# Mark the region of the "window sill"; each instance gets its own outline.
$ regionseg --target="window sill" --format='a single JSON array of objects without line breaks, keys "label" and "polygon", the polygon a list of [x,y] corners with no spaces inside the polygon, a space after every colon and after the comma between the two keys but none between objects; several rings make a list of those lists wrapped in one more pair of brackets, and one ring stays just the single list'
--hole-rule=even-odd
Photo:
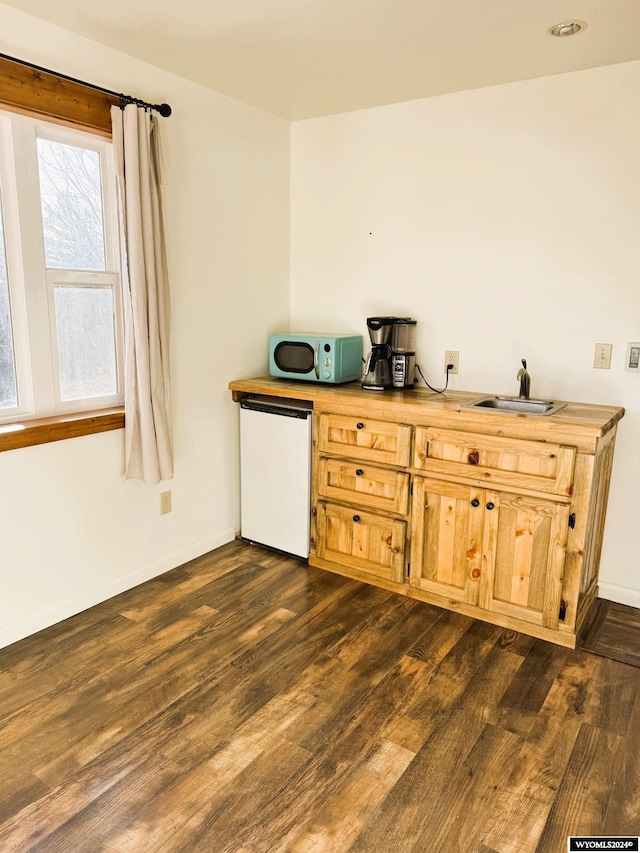
[{"label": "window sill", "polygon": [[0,452],[86,435],[124,428],[124,407],[118,407],[87,412],[82,412],[5,424],[0,424]]}]

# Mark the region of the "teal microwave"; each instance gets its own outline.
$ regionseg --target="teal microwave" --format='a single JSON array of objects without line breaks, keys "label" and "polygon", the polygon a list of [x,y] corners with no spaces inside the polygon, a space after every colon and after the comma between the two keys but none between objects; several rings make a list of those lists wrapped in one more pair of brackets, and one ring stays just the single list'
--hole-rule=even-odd
[{"label": "teal microwave", "polygon": [[290,379],[337,384],[361,379],[363,366],[363,336],[349,336],[324,333],[289,333],[287,334],[272,334],[269,339],[269,372],[271,376]]}]

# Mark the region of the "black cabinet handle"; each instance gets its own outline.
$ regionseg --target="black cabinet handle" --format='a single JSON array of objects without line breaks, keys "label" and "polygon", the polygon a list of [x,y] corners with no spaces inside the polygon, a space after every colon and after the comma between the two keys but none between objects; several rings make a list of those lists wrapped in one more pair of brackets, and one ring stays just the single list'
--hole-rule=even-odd
[{"label": "black cabinet handle", "polygon": [[478,507],[480,503],[481,502],[477,499],[473,499],[470,504],[474,507]]},{"label": "black cabinet handle", "polygon": [[494,504],[493,502],[488,502],[486,505],[486,509],[490,511],[491,510],[493,510],[495,505]]},{"label": "black cabinet handle", "polygon": [[360,520],[360,516],[358,515],[354,515],[353,517],[353,521],[355,522],[359,522]]},{"label": "black cabinet handle", "polygon": [[363,469],[356,469],[355,473],[357,477],[358,476],[362,476],[364,472],[363,473]]},{"label": "black cabinet handle", "polygon": [[357,429],[359,429],[359,430],[364,428],[364,423],[362,422],[358,422],[356,425]]}]

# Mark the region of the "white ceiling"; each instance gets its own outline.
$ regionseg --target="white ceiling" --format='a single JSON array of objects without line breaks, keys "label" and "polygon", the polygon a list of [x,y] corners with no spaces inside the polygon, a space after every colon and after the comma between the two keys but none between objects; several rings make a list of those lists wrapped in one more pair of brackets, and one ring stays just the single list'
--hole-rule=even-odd
[{"label": "white ceiling", "polygon": [[[6,4],[285,118],[295,120],[640,59],[640,0],[106,0],[3,0]],[[552,38],[548,33],[549,26],[574,17],[589,24],[584,32],[568,38]]]}]

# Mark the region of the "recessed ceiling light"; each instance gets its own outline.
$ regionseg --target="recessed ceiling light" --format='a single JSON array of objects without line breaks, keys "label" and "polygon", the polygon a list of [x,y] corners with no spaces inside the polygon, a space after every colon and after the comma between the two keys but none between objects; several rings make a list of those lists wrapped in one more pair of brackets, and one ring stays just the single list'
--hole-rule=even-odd
[{"label": "recessed ceiling light", "polygon": [[548,32],[553,36],[560,37],[570,36],[578,33],[584,30],[587,25],[585,22],[577,20],[569,20],[557,24],[551,27]]}]

